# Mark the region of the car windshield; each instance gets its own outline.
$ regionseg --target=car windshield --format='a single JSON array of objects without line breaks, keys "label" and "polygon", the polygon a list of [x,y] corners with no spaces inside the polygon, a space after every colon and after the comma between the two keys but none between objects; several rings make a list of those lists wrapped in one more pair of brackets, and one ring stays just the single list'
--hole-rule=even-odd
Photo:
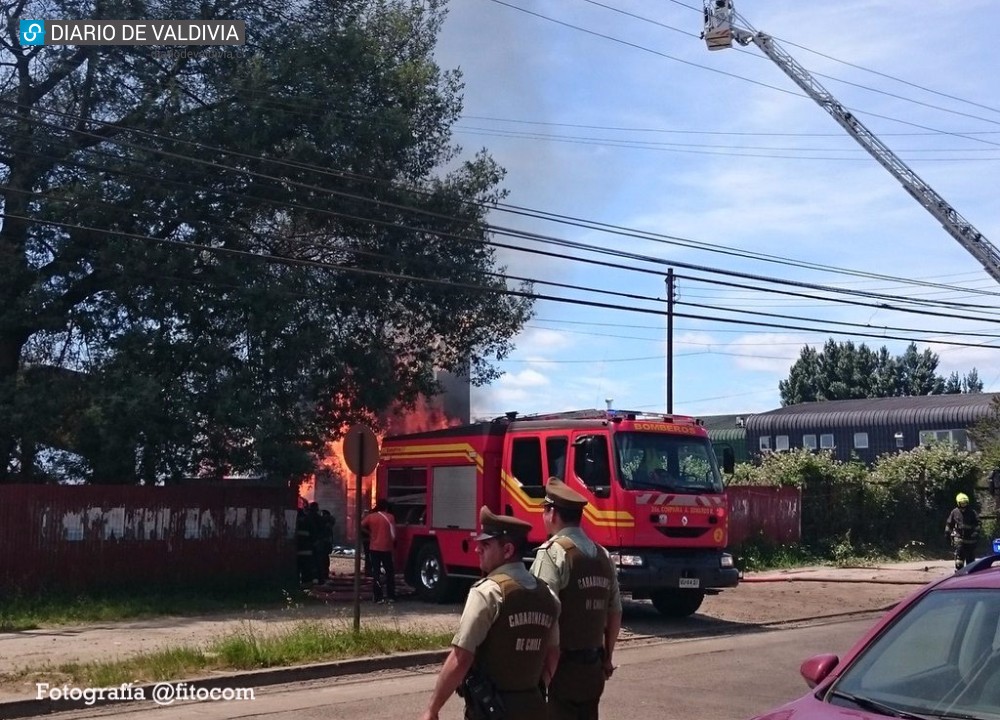
[{"label": "car windshield", "polygon": [[716,459],[710,441],[706,438],[702,438],[642,432],[620,432],[615,434],[615,445],[619,479],[626,489],[643,490],[659,490],[665,492],[702,492],[715,493],[722,492],[723,486]]},{"label": "car windshield", "polygon": [[1000,590],[994,589],[933,590],[918,601],[887,629],[874,640],[830,688],[823,699],[827,702],[848,707],[886,707],[903,714],[950,718],[1000,719]]}]

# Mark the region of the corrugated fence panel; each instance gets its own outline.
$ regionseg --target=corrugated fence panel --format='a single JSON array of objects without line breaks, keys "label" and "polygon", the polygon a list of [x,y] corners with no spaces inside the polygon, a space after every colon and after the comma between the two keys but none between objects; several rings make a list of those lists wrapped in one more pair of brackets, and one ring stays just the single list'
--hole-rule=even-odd
[{"label": "corrugated fence panel", "polygon": [[40,590],[72,591],[118,587],[204,587],[295,582],[294,528],[296,515],[296,491],[287,488],[204,486],[156,487],[110,486],[0,485],[0,589],[34,592]]},{"label": "corrugated fence panel", "polygon": [[726,490],[729,502],[729,546],[737,546],[749,539],[758,538],[778,544],[799,542],[801,535],[801,491],[796,487],[728,486]]}]

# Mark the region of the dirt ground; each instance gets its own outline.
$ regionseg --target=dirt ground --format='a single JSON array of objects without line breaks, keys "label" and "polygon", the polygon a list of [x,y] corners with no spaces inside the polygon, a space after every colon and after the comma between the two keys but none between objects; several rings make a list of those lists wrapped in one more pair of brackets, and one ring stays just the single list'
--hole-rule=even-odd
[{"label": "dirt ground", "polygon": [[[949,562],[932,561],[865,568],[803,568],[792,571],[748,574],[738,587],[707,598],[697,615],[681,620],[662,619],[648,601],[625,601],[622,639],[696,634],[852,613],[886,609],[925,583],[952,572]],[[276,611],[256,611],[199,617],[164,617],[145,620],[73,627],[58,626],[13,633],[0,633],[0,652],[6,672],[57,667],[64,663],[114,660],[169,647],[201,646],[220,636],[249,629],[263,633],[306,619],[339,622],[350,628],[353,621],[353,579],[340,575],[336,593],[316,595],[327,600],[305,597],[300,605]],[[411,595],[403,594],[394,606],[374,605],[366,594],[361,606],[362,624],[377,623],[402,628],[421,628],[449,632],[455,627],[462,605],[426,605]],[[0,682],[0,701],[25,697],[34,691],[31,678],[18,683]],[[345,570],[351,565],[338,563],[334,570]]]}]

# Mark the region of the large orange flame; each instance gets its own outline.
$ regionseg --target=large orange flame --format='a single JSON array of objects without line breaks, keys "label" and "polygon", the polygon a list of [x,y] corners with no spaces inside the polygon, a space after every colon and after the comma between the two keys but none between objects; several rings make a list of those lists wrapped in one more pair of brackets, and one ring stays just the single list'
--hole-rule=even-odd
[{"label": "large orange flame", "polygon": [[[321,509],[329,509],[336,521],[337,534],[350,542],[354,540],[356,475],[348,467],[344,458],[342,438],[328,443],[318,464],[320,469],[317,475],[306,478],[300,486],[300,493],[306,500],[319,502]],[[420,397],[414,407],[408,410],[394,409],[388,413],[385,422],[387,432],[378,437],[381,444],[384,435],[406,434],[447,428],[461,424],[461,420],[448,418],[438,401]],[[373,490],[375,478],[375,473],[362,478],[362,507],[368,509],[374,504]]]}]

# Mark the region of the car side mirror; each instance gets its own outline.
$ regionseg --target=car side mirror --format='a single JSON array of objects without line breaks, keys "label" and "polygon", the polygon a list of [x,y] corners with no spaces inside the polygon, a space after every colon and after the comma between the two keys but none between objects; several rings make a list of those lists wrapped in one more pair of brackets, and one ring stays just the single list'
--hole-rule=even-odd
[{"label": "car side mirror", "polygon": [[839,662],[839,657],[834,654],[821,654],[808,659],[801,664],[800,669],[800,673],[810,688],[814,688],[824,680],[835,669]]}]

